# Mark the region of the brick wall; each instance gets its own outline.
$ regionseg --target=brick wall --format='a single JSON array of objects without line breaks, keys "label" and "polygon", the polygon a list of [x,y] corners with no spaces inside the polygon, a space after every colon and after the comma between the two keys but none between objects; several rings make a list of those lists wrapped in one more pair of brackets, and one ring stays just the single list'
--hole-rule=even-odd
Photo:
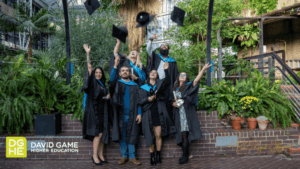
[{"label": "brick wall", "polygon": [[[299,128],[298,126],[285,129],[268,129],[265,131],[260,131],[258,128],[254,130],[243,128],[239,131],[231,129],[233,127],[226,127],[221,124],[221,120],[218,119],[217,112],[213,111],[210,115],[206,115],[206,111],[198,111],[198,117],[200,122],[202,134],[202,139],[195,141],[190,144],[190,153],[193,157],[216,156],[229,156],[252,155],[261,155],[279,153],[284,153],[292,157],[296,157],[300,156],[300,150],[296,149],[298,144],[299,136]],[[56,152],[32,152],[28,151],[28,156],[24,159],[19,158],[19,159],[6,158],[6,160],[43,160],[47,159],[52,160],[71,160],[84,159],[89,160],[93,153],[92,142],[87,140],[82,139],[81,132],[81,125],[78,120],[70,121],[71,115],[66,115],[62,121],[63,130],[58,136],[25,136],[27,141],[40,140],[45,140],[45,142],[52,142],[55,144],[58,142],[78,142],[78,152],[73,153],[69,152],[58,153]],[[174,138],[163,138],[162,155],[163,158],[178,158],[182,155],[180,147],[176,145],[176,142]],[[104,148],[105,159],[121,159],[119,143],[112,143]],[[216,146],[217,137],[227,137],[230,136],[237,136],[239,142],[237,146]],[[150,158],[148,147],[145,146],[145,140],[143,136],[140,137],[140,142],[137,148],[137,158]],[[5,159],[5,135],[0,135],[0,159]],[[291,144],[295,145],[292,149],[288,148],[279,148]]]}]

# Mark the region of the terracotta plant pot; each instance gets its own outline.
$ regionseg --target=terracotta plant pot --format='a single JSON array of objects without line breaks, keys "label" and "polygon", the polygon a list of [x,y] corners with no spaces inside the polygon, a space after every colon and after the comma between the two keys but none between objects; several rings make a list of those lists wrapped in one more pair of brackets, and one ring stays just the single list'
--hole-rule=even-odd
[{"label": "terracotta plant pot", "polygon": [[247,121],[248,121],[249,129],[255,129],[257,124],[257,122],[256,118],[248,118]]},{"label": "terracotta plant pot", "polygon": [[259,121],[258,124],[260,130],[266,130],[268,122],[269,121]]},{"label": "terracotta plant pot", "polygon": [[232,120],[232,123],[233,129],[238,130],[242,129],[241,128],[241,124],[239,123],[243,121],[243,118],[234,118],[236,119]]}]

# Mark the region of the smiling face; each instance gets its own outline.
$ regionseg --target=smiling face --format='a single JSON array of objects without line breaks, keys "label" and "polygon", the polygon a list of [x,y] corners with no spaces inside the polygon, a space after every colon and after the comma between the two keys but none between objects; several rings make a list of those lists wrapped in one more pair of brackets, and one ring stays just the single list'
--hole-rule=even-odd
[{"label": "smiling face", "polygon": [[131,51],[129,55],[129,58],[136,59],[138,54],[137,55],[137,51]]},{"label": "smiling face", "polygon": [[187,74],[185,72],[181,72],[183,73],[180,73],[179,77],[179,81],[182,82],[186,81]]},{"label": "smiling face", "polygon": [[167,43],[163,43],[160,48],[160,49],[165,50],[169,49],[168,44]]},{"label": "smiling face", "polygon": [[99,80],[102,78],[102,71],[100,69],[96,69],[95,72],[95,78]]},{"label": "smiling face", "polygon": [[149,75],[150,79],[156,79],[158,75],[157,76],[157,71],[156,70],[152,70]]},{"label": "smiling face", "polygon": [[127,67],[121,67],[121,69],[119,73],[119,74],[122,78],[126,78],[129,77],[130,73],[129,68]]}]

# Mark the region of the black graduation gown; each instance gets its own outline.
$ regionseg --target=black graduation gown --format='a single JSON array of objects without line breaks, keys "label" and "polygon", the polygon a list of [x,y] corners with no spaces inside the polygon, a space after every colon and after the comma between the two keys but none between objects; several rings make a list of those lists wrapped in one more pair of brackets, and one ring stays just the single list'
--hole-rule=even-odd
[{"label": "black graduation gown", "polygon": [[[176,62],[169,62],[169,66],[168,71],[170,79],[169,92],[169,100],[167,101],[171,101],[175,99],[174,98],[172,92],[174,84],[179,73],[178,71],[177,64]],[[154,69],[157,70],[159,66],[162,59],[153,51],[152,53],[152,57],[149,57],[148,55],[147,62],[147,72],[149,72]]]},{"label": "black graduation gown", "polygon": [[[110,80],[109,85],[109,86],[115,89],[111,99],[111,101],[113,112],[113,126],[112,137],[112,141],[117,142],[118,142],[123,139],[122,138],[123,126],[123,99],[125,92],[126,88],[126,84],[123,83],[119,81],[119,79],[114,80],[116,81],[111,82]],[[139,139],[139,126],[137,123],[136,119],[138,112],[138,94],[139,86],[137,85],[129,85],[130,101],[130,112],[127,129],[126,134],[126,142],[134,145],[138,143]]]},{"label": "black graduation gown", "polygon": [[[97,129],[98,121],[102,119],[98,119],[97,111],[98,107],[98,100],[97,102],[98,97],[102,98],[108,94],[106,88],[101,89],[101,85],[97,80],[94,75],[94,71],[92,71],[91,76],[88,76],[88,70],[85,77],[84,82],[84,83],[79,93],[83,91],[88,94],[87,100],[86,101],[86,105],[83,118],[82,127],[82,131],[83,139],[88,139],[86,140],[94,141],[93,140],[95,136],[99,136],[99,132]],[[103,132],[101,140],[103,143],[108,145],[110,142],[110,138],[109,117],[109,111],[108,107],[107,100],[103,100],[104,119],[103,120]]]},{"label": "black graduation gown", "polygon": [[[196,107],[195,105],[197,101],[197,97],[199,88],[199,83],[193,87],[193,81],[191,84],[187,85],[185,89],[181,92],[182,98],[184,101],[184,105],[183,105],[185,110],[187,121],[189,129],[189,142],[200,139],[202,136],[200,126],[196,112]],[[175,121],[176,131],[176,140],[177,144],[181,146],[182,140],[181,130],[180,119],[179,109],[174,107],[173,108],[173,113]]]},{"label": "black graduation gown", "polygon": [[[165,100],[168,99],[168,90],[166,90],[170,84],[169,75],[168,76],[168,71],[165,70],[166,76],[165,78],[161,80],[157,79],[156,82],[156,91],[157,89],[156,99],[158,110],[161,128],[161,134],[162,136],[166,136],[170,134],[176,133],[176,128],[169,115],[166,108],[166,104]],[[142,120],[143,118],[142,128],[143,134],[145,138],[146,142],[146,146],[150,146],[154,144],[155,135],[153,130],[151,108],[154,102],[149,102],[148,99],[149,95],[150,92],[145,90],[141,88],[140,90],[139,88],[139,97],[138,99],[140,104],[142,108]]]}]

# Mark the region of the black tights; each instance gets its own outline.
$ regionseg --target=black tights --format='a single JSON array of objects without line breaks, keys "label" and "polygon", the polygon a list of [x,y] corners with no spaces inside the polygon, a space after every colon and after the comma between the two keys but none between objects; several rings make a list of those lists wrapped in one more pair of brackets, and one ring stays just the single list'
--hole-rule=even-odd
[{"label": "black tights", "polygon": [[183,131],[185,132],[181,132],[182,138],[183,138],[182,142],[182,146],[188,146],[188,142],[189,144],[188,140],[189,132],[187,131]]}]

